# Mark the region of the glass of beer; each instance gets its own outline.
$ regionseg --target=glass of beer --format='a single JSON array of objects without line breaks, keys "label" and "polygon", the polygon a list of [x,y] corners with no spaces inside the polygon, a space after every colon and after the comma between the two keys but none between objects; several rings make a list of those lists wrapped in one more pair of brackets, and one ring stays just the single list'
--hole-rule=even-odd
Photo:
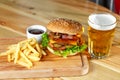
[{"label": "glass of beer", "polygon": [[92,58],[99,59],[101,59],[107,56],[109,56],[111,44],[112,44],[112,40],[114,35],[116,23],[116,18],[112,15],[108,13],[94,13],[96,14],[91,14],[88,19],[88,25],[89,23],[88,30],[88,50]]}]

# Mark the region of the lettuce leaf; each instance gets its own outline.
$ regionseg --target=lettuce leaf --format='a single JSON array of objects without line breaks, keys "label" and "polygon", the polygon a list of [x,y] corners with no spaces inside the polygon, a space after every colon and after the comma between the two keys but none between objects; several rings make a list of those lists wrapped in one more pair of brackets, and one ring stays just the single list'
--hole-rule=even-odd
[{"label": "lettuce leaf", "polygon": [[84,44],[80,46],[74,45],[72,47],[68,48],[64,49],[66,50],[60,51],[54,51],[54,54],[63,56],[65,59],[68,55],[72,55],[72,54],[84,51],[86,48],[87,50],[87,46],[88,45]]},{"label": "lettuce leaf", "polygon": [[42,36],[42,42],[41,40],[42,47],[47,47],[49,42],[48,34],[46,33],[45,32]]}]

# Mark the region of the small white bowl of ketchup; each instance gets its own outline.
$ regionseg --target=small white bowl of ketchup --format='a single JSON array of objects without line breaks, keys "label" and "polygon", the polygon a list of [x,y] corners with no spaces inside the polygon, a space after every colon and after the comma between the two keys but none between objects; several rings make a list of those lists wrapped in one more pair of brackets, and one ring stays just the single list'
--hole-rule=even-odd
[{"label": "small white bowl of ketchup", "polygon": [[47,31],[46,27],[45,27],[41,25],[33,25],[29,27],[28,27],[26,31],[27,35],[27,38],[34,38],[32,37],[37,38],[35,39],[39,42],[37,43],[40,43],[42,39],[42,34],[43,34]]}]

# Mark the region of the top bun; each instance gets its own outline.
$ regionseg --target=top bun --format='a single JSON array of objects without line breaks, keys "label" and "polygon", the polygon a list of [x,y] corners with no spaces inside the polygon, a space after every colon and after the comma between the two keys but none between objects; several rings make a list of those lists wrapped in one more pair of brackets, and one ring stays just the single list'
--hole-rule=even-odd
[{"label": "top bun", "polygon": [[82,25],[78,22],[73,20],[62,18],[57,18],[59,19],[55,19],[49,22],[47,26],[47,29],[53,32],[65,33],[68,34],[73,35],[77,34],[81,34],[83,31]]}]

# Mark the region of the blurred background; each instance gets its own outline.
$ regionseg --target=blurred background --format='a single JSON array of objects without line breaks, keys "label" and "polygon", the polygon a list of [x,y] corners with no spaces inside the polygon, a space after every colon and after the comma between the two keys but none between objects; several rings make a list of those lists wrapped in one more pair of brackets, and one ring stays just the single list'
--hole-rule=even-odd
[{"label": "blurred background", "polygon": [[89,0],[99,5],[101,5],[107,8],[116,13],[120,15],[120,0]]}]

